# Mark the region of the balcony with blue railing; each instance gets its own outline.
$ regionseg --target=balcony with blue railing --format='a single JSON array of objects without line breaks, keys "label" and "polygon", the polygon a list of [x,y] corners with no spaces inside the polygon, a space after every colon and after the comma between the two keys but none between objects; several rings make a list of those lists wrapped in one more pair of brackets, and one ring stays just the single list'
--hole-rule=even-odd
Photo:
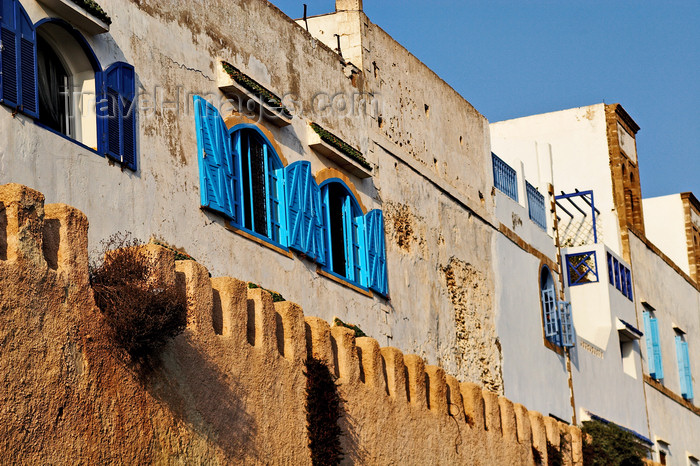
[{"label": "balcony with blue railing", "polygon": [[493,174],[494,180],[494,186],[509,197],[517,202],[518,200],[518,186],[516,170],[510,166],[496,155],[492,153]]},{"label": "balcony with blue railing", "polygon": [[544,195],[539,192],[539,190],[526,181],[526,189],[528,206],[529,216],[530,219],[541,228],[546,231],[547,226],[545,202]]}]

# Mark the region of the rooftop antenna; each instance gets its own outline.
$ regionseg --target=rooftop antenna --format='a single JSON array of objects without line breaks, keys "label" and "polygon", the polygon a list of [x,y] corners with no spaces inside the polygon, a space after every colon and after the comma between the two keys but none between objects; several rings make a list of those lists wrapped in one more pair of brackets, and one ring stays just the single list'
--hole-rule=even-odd
[{"label": "rooftop antenna", "polygon": [[309,32],[309,30],[307,18],[307,4],[303,4],[304,10],[303,18],[306,28],[307,32]]}]

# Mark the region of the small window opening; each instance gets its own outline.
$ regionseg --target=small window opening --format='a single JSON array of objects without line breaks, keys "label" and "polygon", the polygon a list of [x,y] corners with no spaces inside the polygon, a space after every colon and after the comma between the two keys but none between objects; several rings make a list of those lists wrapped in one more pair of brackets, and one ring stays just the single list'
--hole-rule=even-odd
[{"label": "small window opening", "polygon": [[241,136],[242,165],[243,177],[243,193],[245,206],[244,211],[244,224],[246,228],[267,237],[267,219],[265,167],[263,145],[253,131],[242,131]]},{"label": "small window opening", "polygon": [[332,258],[332,271],[340,275],[346,276],[345,238],[345,228],[343,214],[344,202],[346,195],[341,186],[335,183],[331,183],[328,187],[330,227],[330,231]]}]

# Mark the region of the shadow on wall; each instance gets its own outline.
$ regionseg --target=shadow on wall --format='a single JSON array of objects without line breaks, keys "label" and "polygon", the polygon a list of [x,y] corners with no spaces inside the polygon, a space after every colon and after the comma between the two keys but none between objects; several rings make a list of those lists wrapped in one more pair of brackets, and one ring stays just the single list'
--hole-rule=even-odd
[{"label": "shadow on wall", "polygon": [[200,436],[219,447],[226,456],[227,460],[243,460],[260,457],[254,442],[257,430],[255,419],[247,412],[239,396],[246,391],[232,376],[224,373],[214,365],[206,354],[200,350],[189,334],[182,334],[170,343],[161,356],[161,365],[145,381],[145,387],[152,396],[169,409],[175,419],[187,425]]}]

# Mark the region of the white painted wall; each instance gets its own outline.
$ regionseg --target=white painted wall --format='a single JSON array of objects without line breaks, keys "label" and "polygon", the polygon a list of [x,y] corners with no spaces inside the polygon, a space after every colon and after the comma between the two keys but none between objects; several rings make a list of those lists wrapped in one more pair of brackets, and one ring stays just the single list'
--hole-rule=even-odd
[{"label": "white painted wall", "polygon": [[[551,146],[553,178],[556,194],[574,192],[575,188],[581,191],[594,190],[595,204],[600,211],[598,240],[605,243],[617,253],[621,252],[618,218],[614,207],[609,161],[604,103],[595,105],[530,116],[492,123],[490,129],[492,137],[502,148],[506,145],[500,140],[530,141]],[[558,214],[565,223],[569,220],[565,213]],[[578,214],[572,207],[568,209],[573,213]],[[584,207],[584,203],[579,201],[579,206]]]},{"label": "white painted wall", "polygon": [[[689,349],[691,368],[696,396],[692,403],[696,406],[700,406],[700,327],[700,293],[634,235],[630,235],[630,244],[636,295],[635,299],[639,316],[638,325],[643,325],[642,317],[643,301],[653,307],[655,316],[658,320],[664,374],[663,385],[680,396],[680,384],[676,353],[674,325],[685,330]],[[670,443],[671,461],[667,464],[687,465],[687,451],[698,457],[700,444],[700,417],[645,383],[650,428],[653,439],[658,437]],[[646,345],[642,340],[641,350],[644,362],[644,373],[648,374]]]},{"label": "white painted wall", "polygon": [[570,401],[570,392],[565,358],[545,346],[539,286],[540,260],[525,252],[505,237],[499,236],[494,242],[492,254],[499,279],[496,283],[496,314],[497,328],[503,355],[503,377],[506,396],[515,402],[521,403],[545,414],[553,414],[562,419],[570,421],[573,413]]},{"label": "white painted wall", "polygon": [[[603,244],[592,245],[562,249],[563,261],[567,254],[595,251],[598,271],[598,281],[566,287],[567,299],[571,302],[573,318],[577,337],[577,345],[571,352],[575,400],[579,417],[584,418],[587,411],[648,437],[648,430],[642,381],[641,360],[639,344],[632,345],[633,357],[626,363],[634,367],[625,371],[620,346],[618,318],[623,320],[641,330],[637,325],[634,302],[628,299],[609,282],[606,254],[609,250],[622,264],[629,268],[628,264]],[[595,351],[590,350],[592,344]]]},{"label": "white painted wall", "polygon": [[643,199],[644,223],[646,236],[677,265],[686,273],[690,274],[687,243],[684,206],[680,194],[670,195]]}]

